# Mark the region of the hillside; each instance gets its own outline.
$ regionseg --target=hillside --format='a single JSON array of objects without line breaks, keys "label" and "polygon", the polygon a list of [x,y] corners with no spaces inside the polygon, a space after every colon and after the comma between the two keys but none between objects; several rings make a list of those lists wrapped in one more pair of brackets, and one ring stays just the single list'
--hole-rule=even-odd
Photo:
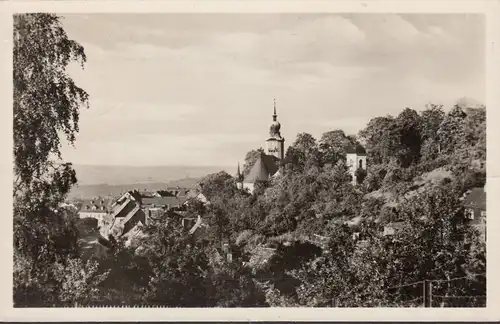
[{"label": "hillside", "polygon": [[219,166],[115,166],[93,165],[78,165],[73,165],[77,175],[78,183],[72,189],[68,195],[68,199],[81,198],[89,198],[97,196],[116,196],[126,191],[134,189],[147,190],[156,190],[176,186],[187,188],[193,187],[201,178],[208,174],[230,169],[229,167]]},{"label": "hillside", "polygon": [[76,164],[72,166],[76,172],[79,186],[88,185],[104,184],[113,185],[124,185],[142,183],[163,183],[179,179],[188,178],[199,178],[211,173],[218,172],[222,170],[229,170],[232,168],[225,166],[116,166],[94,165],[82,165]]},{"label": "hillside", "polygon": [[167,187],[174,187],[178,186],[184,188],[190,188],[196,185],[202,178],[184,178],[184,179],[162,182],[138,183],[114,185],[107,184],[79,185],[74,186],[68,195],[69,200],[77,198],[81,199],[90,198],[98,196],[111,196],[116,197],[126,191],[137,189],[140,190],[153,191],[163,189]]}]

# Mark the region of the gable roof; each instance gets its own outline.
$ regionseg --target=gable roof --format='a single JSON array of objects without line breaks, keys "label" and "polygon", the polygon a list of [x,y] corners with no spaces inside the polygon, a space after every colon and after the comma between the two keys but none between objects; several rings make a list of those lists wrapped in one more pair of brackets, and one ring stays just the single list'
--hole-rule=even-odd
[{"label": "gable roof", "polygon": [[474,188],[470,190],[470,191],[467,195],[464,200],[464,206],[469,207],[473,207],[482,209],[486,210],[486,193],[483,188]]},{"label": "gable roof", "polygon": [[[91,212],[107,212],[111,206],[113,201],[108,198],[103,198],[97,197],[99,198],[89,199],[81,199],[77,200],[74,202],[74,206],[80,211]],[[92,208],[95,207],[95,209]]]},{"label": "gable roof", "polygon": [[244,180],[245,183],[254,183],[258,180],[268,180],[270,176],[274,175],[279,169],[279,159],[271,155],[261,154],[257,160]]}]

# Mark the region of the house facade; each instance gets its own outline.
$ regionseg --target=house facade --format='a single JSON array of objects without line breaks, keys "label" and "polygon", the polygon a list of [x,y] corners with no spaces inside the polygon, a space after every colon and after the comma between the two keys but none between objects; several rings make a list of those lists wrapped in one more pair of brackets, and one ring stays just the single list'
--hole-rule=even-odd
[{"label": "house facade", "polygon": [[102,226],[105,218],[109,212],[111,207],[111,201],[108,199],[106,199],[99,197],[92,199],[85,199],[76,201],[74,205],[78,209],[78,213],[80,218],[92,218],[98,220],[98,226]]},{"label": "house facade", "polygon": [[367,156],[365,148],[358,144],[356,145],[352,145],[347,149],[346,156],[347,164],[349,168],[349,173],[351,176],[353,185],[358,184],[357,171],[359,169],[367,172]]},{"label": "house facade", "polygon": [[486,186],[482,188],[473,188],[466,193],[463,201],[464,211],[464,215],[470,225],[478,229],[482,236],[483,240],[486,240]]}]

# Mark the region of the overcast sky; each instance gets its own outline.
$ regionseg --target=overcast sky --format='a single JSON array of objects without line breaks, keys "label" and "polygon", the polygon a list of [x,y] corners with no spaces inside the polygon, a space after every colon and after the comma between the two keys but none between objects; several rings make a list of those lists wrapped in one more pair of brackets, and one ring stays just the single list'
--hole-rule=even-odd
[{"label": "overcast sky", "polygon": [[480,16],[462,15],[392,15],[370,14],[341,15],[241,14],[159,14],[155,15],[117,14],[94,14],[90,15],[64,15],[63,23],[69,37],[81,43],[85,48],[88,60],[84,70],[72,65],[69,72],[90,95],[90,109],[81,111],[80,129],[75,148],[63,147],[64,159],[77,164],[122,165],[233,165],[242,160],[248,150],[264,145],[272,117],[273,98],[276,97],[278,116],[287,145],[291,144],[298,132],[307,132],[318,138],[327,130],[342,129],[348,134],[356,134],[372,117],[390,114],[396,115],[407,106],[421,111],[428,102],[444,104],[447,109],[460,98],[467,97],[482,103],[485,99],[484,19]]}]

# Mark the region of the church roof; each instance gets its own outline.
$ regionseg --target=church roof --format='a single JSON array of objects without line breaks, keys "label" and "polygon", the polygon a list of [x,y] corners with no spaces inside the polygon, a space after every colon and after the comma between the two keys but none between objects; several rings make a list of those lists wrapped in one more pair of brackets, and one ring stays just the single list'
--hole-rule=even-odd
[{"label": "church roof", "polygon": [[274,175],[279,169],[279,159],[271,155],[261,154],[257,160],[244,180],[245,183],[254,183],[258,180],[268,180],[270,176]]}]

